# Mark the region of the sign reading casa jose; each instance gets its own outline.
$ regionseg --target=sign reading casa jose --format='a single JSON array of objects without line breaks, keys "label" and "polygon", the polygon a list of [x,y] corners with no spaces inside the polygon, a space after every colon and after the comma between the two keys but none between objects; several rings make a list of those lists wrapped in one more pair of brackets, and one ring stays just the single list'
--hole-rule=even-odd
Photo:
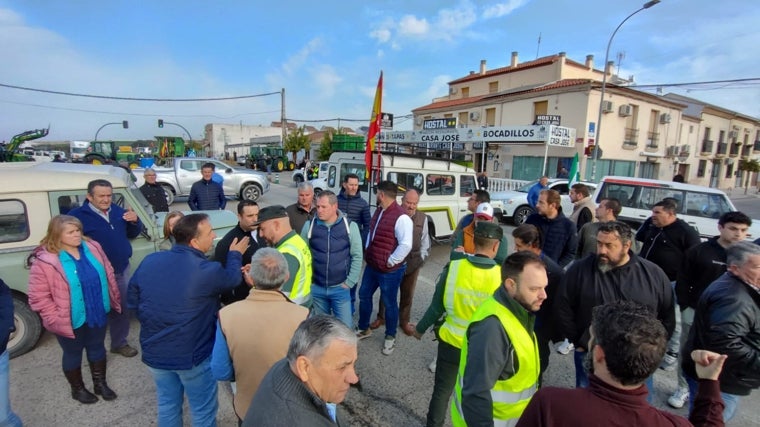
[{"label": "sign reading casa jose", "polygon": [[549,133],[547,143],[550,146],[570,147],[574,147],[576,136],[576,131],[574,128],[570,128],[559,126],[549,125]]},{"label": "sign reading casa jose", "polygon": [[423,142],[427,143],[444,142],[478,142],[501,143],[546,143],[548,135],[549,127],[543,125],[537,126],[530,126],[491,127],[483,128],[455,128],[451,129],[441,128],[434,130],[406,131],[380,132],[380,141],[390,143],[408,143]]}]

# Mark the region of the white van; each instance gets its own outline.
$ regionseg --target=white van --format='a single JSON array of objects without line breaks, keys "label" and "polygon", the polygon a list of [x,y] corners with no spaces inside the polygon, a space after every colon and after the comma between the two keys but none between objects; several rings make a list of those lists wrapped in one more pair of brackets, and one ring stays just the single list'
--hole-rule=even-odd
[{"label": "white van", "polygon": [[[622,210],[618,219],[636,227],[640,226],[650,216],[654,205],[665,198],[674,198],[677,202],[677,216],[695,228],[703,238],[711,237],[717,235],[717,220],[724,213],[737,210],[725,193],[717,189],[674,182],[639,178],[616,176],[606,176],[601,182],[594,194],[594,201],[598,204],[603,198],[616,198],[621,202]],[[755,223],[750,229],[748,239],[754,240],[760,233],[760,224]]]},{"label": "white van", "polygon": [[[476,172],[471,168],[449,160],[395,153],[383,153],[381,157],[381,176],[373,176],[372,182],[388,180],[398,184],[399,200],[407,188],[415,188],[421,193],[418,209],[428,215],[428,227],[431,238],[437,240],[444,239],[452,235],[460,219],[468,213],[467,200],[477,187]],[[374,186],[370,199],[368,183],[365,179],[365,160],[363,152],[335,152],[330,156],[329,164],[323,190],[330,190],[337,194],[342,190],[341,184],[344,176],[350,172],[359,176],[361,197],[369,201],[373,211],[376,203]]]}]

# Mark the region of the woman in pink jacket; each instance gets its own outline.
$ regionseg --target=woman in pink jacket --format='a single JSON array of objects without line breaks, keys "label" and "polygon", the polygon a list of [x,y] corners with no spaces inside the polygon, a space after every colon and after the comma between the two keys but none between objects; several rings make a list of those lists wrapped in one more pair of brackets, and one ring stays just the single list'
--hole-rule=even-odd
[{"label": "woman in pink jacket", "polygon": [[81,373],[82,351],[86,350],[91,372],[95,394],[101,395],[104,400],[113,400],[118,396],[108,387],[106,380],[106,352],[104,344],[107,322],[107,315],[111,309],[121,313],[120,297],[112,266],[98,243],[82,237],[82,223],[73,216],[59,215],[51,219],[45,236],[29,258],[31,270],[28,297],[31,308],[40,314],[45,328],[55,334],[63,351],[62,363],[64,373],[71,386],[72,398],[82,403],[94,403],[99,399],[85,388]]}]

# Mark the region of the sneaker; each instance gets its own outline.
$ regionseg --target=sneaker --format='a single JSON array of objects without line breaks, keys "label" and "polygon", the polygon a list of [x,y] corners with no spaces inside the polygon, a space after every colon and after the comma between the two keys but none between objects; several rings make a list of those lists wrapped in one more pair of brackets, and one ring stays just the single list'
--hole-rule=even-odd
[{"label": "sneaker", "polygon": [[364,330],[359,330],[356,335],[359,340],[361,340],[369,337],[372,335],[372,331],[370,329],[366,329]]},{"label": "sneaker", "polygon": [[383,355],[388,355],[392,354],[395,348],[395,337],[390,336],[386,336],[385,338],[384,345],[382,351]]},{"label": "sneaker", "polygon": [[125,357],[133,357],[137,355],[138,351],[129,345],[127,344],[126,344],[118,348],[112,349],[111,348],[111,353],[114,353],[119,354]]},{"label": "sneaker", "polygon": [[437,355],[430,363],[428,366],[429,371],[433,373],[435,373],[437,365]]},{"label": "sneaker", "polygon": [[661,369],[667,371],[671,371],[675,370],[678,360],[677,354],[667,352],[663,358],[659,367]]},{"label": "sneaker", "polygon": [[689,400],[689,392],[688,388],[679,388],[668,398],[667,403],[671,406],[678,409],[682,408]]},{"label": "sneaker", "polygon": [[570,353],[570,352],[574,350],[574,345],[567,340],[569,339],[565,339],[564,341],[557,346],[557,352],[561,354],[566,355]]}]

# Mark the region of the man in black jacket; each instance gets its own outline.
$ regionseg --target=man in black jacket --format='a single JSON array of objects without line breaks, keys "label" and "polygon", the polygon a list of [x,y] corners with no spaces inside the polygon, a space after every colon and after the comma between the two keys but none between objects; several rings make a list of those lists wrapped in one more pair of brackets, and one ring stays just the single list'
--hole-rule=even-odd
[{"label": "man in black jacket", "polygon": [[728,356],[719,379],[722,397],[725,404],[723,419],[728,422],[735,414],[741,396],[749,395],[752,390],[760,387],[760,295],[760,246],[743,241],[734,244],[727,248],[727,272],[709,286],[700,297],[689,338],[682,352],[683,361],[682,366],[688,382],[691,395],[696,395],[696,375],[694,365],[688,356],[692,350],[699,348],[716,352]]},{"label": "man in black jacket", "polygon": [[[576,387],[588,387],[588,376],[583,367],[583,361],[586,354],[593,307],[606,303],[620,300],[637,302],[649,308],[653,315],[662,322],[670,337],[675,326],[674,296],[669,280],[661,268],[651,262],[637,256],[631,250],[633,234],[629,226],[621,222],[614,221],[601,224],[597,236],[597,252],[572,264],[566,273],[554,304],[556,325],[559,335],[567,338],[575,345]],[[647,382],[651,390],[651,377]]]},{"label": "man in black jacket", "polygon": [[[680,309],[681,325],[681,332],[680,345],[682,350],[686,343],[700,296],[709,285],[720,277],[726,270],[726,248],[733,244],[745,240],[752,221],[748,216],[741,212],[731,212],[724,213],[718,220],[719,235],[695,246],[687,251],[677,277],[676,288],[677,301]],[[678,388],[668,399],[668,404],[676,408],[681,408],[689,399],[688,386],[680,368],[678,374]]]},{"label": "man in black jacket", "polygon": [[164,190],[160,185],[156,183],[156,171],[151,168],[147,168],[144,172],[145,183],[139,189],[153,208],[154,212],[168,212],[169,208]]},{"label": "man in black jacket", "polygon": [[[258,235],[258,220],[259,206],[255,201],[247,200],[242,200],[237,204],[238,225],[228,232],[218,243],[215,250],[214,260],[220,262],[224,267],[226,265],[229,248],[233,240],[237,238],[239,240],[246,236],[250,237],[250,244],[247,250],[243,253],[242,264],[244,266],[250,264],[252,256],[259,248],[268,246],[265,240]],[[221,302],[226,305],[247,298],[250,288],[246,283],[243,277],[245,273],[241,273],[241,282],[236,288],[221,295]]]},{"label": "man in black jacket", "polygon": [[[699,233],[686,222],[676,217],[677,205],[672,199],[665,199],[653,205],[650,225],[643,226],[636,234],[636,239],[644,243],[638,255],[658,265],[666,273],[674,288],[676,279],[684,257],[687,250],[700,243]],[[676,326],[668,344],[667,352],[662,361],[661,369],[668,371],[676,368],[680,347],[681,325],[680,310],[676,316]]]}]

